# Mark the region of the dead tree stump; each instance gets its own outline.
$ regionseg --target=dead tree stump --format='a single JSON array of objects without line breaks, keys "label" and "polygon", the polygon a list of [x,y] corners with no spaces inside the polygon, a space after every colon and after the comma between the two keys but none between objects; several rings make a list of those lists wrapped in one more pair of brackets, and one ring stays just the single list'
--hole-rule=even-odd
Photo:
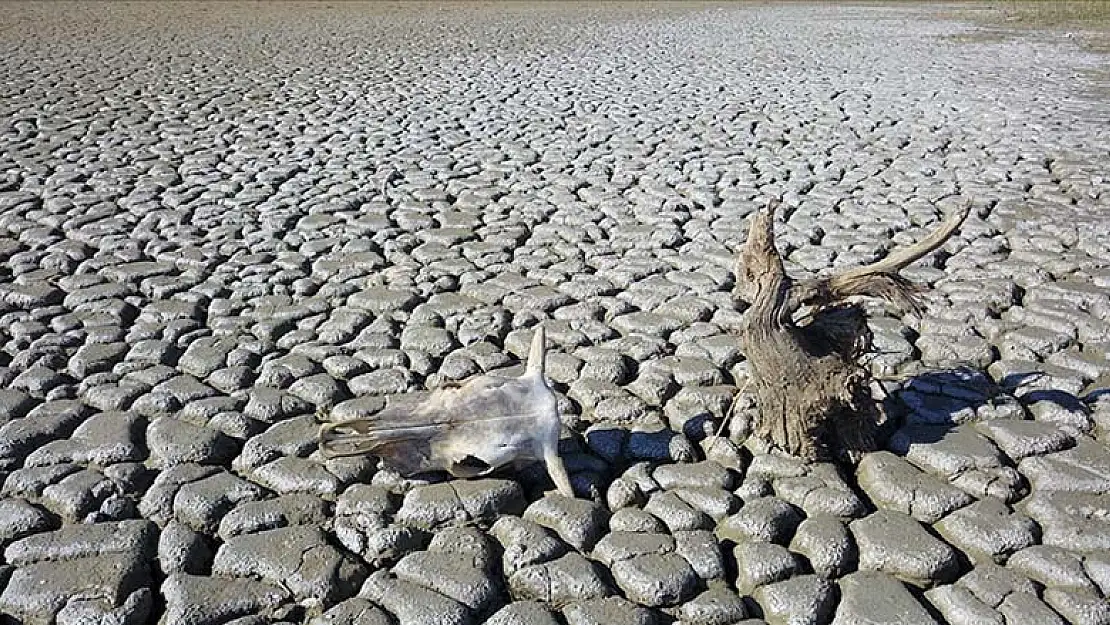
[{"label": "dead tree stump", "polygon": [[919,310],[921,288],[897,274],[901,269],[941,246],[960,226],[968,214],[970,203],[951,214],[938,228],[917,244],[895,251],[880,261],[825,278],[793,281],[786,273],[774,240],[774,213],[778,202],[773,202],[753,216],[747,240],[737,257],[736,295],[750,304],[740,338],[750,366],[748,386],[754,394],[757,411],[751,433],[772,450],[780,450],[810,461],[837,458],[855,461],[863,452],[875,449],[877,428],[881,417],[880,408],[871,395],[869,370],[859,361],[871,348],[871,335],[859,297],[881,298],[900,306]]}]

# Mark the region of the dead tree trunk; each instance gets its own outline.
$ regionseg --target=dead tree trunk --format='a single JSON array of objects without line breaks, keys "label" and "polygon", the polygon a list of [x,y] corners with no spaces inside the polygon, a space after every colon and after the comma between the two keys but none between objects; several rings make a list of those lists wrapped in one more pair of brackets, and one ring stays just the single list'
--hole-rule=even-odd
[{"label": "dead tree trunk", "polygon": [[[852,300],[858,297],[876,297],[918,310],[920,288],[897,274],[901,269],[942,245],[956,231],[968,214],[969,204],[949,216],[934,232],[913,246],[897,250],[879,262],[825,278],[794,281],[785,272],[782,258],[774,245],[774,213],[777,201],[753,216],[747,241],[737,257],[737,296],[749,302],[741,339],[750,367],[749,388],[753,389],[758,413],[753,422],[752,433],[768,447],[810,460],[840,457],[854,461],[862,452],[874,449],[880,411],[870,392],[871,375],[858,359],[871,349],[871,337],[863,308]],[[799,322],[798,312],[805,310],[808,314]]]}]

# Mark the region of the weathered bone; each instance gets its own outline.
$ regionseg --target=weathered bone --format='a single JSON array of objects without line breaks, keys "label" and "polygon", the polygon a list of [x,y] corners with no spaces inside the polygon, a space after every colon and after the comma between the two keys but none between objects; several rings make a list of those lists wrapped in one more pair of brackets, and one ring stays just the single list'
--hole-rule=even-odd
[{"label": "weathered bone", "polygon": [[373,454],[381,457],[386,464],[406,475],[442,470],[463,478],[487,474],[504,465],[530,460],[541,460],[561,494],[574,497],[564,465],[557,452],[561,426],[556,397],[545,378],[545,333],[542,324],[534,332],[525,373],[517,379],[485,375],[476,377],[457,388],[436,390],[421,402],[390,402],[385,409],[369,418],[322,425],[320,433],[320,450],[327,457]]}]

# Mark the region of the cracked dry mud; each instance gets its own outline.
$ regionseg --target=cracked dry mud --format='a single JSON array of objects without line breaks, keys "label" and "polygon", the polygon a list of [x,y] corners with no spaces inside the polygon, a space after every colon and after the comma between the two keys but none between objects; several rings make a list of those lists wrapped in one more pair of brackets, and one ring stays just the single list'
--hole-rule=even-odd
[{"label": "cracked dry mud", "polygon": [[[0,132],[0,622],[36,624],[491,623],[837,623],[1110,623],[1110,179],[1106,60],[1051,32],[978,37],[974,26],[912,6],[600,5],[171,4],[24,4],[2,5]],[[750,213],[772,196],[785,200],[779,243],[795,276],[868,262],[926,233],[949,207],[970,198],[973,216],[943,248],[907,271],[934,291],[921,318],[875,309],[873,369],[893,414],[887,446],[852,469],[751,453],[743,444],[751,400],[741,393],[729,438],[712,437],[747,376],[730,268]],[[521,363],[533,327],[542,320],[550,342],[549,369],[567,426],[561,451],[580,499],[555,496],[541,466],[448,484],[400,478],[368,458],[322,459],[316,447],[317,409],[354,419],[380,411],[384,396],[433,388]]]}]

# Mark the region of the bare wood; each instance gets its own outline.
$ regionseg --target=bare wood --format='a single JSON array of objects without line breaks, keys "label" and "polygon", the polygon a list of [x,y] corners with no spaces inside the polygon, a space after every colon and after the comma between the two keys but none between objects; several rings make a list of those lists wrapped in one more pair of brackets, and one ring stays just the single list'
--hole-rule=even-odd
[{"label": "bare wood", "polygon": [[[854,460],[860,453],[874,448],[881,412],[870,394],[870,372],[857,361],[871,346],[871,336],[862,307],[845,300],[859,296],[882,297],[898,304],[915,306],[919,289],[896,272],[942,245],[967,217],[967,206],[950,216],[937,230],[917,244],[895,252],[882,261],[823,279],[794,282],[785,272],[782,259],[774,244],[774,212],[778,203],[773,202],[752,217],[748,240],[739,252],[737,266],[737,291],[750,301],[740,339],[750,366],[749,382],[755,395],[758,414],[753,424],[753,435],[767,446],[810,460],[839,456]],[[805,305],[815,307],[812,315],[806,323],[795,322],[794,313]]]},{"label": "bare wood", "polygon": [[799,281],[792,292],[787,307],[793,312],[804,306],[821,306],[858,296],[882,298],[903,306],[915,309],[919,308],[918,294],[921,290],[896,274],[903,269],[943,245],[962,224],[970,213],[971,201],[966,201],[952,213],[932,232],[916,244],[895,250],[884,258],[872,264],[847,270],[829,277]]}]

